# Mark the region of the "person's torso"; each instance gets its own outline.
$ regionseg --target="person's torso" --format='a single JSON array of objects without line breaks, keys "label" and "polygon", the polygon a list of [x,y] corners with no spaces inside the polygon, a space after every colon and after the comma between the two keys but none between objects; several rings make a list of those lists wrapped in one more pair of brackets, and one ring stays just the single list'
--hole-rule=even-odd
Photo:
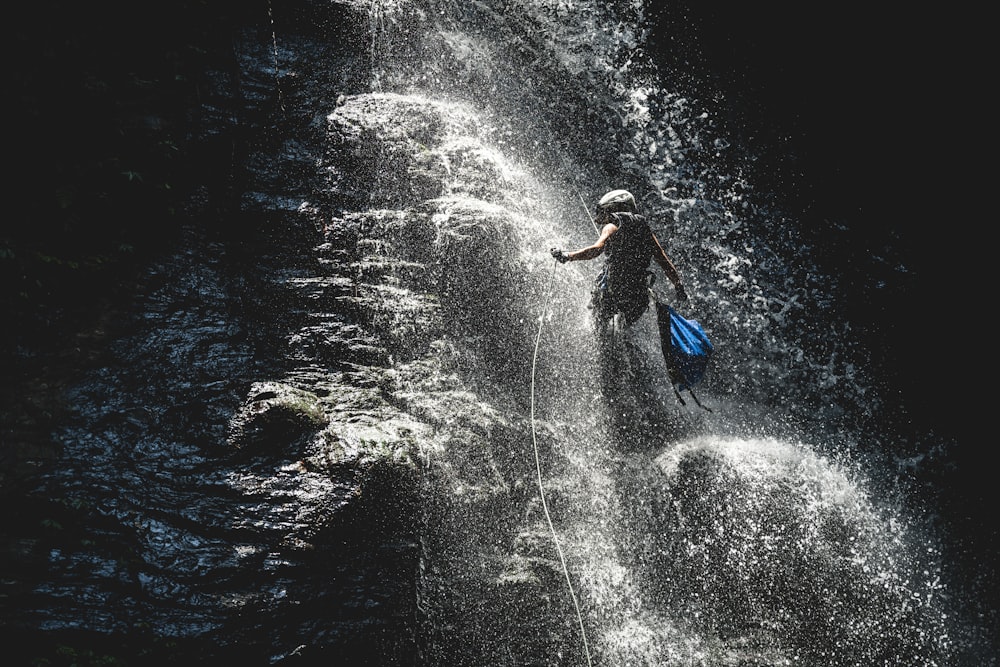
[{"label": "person's torso", "polygon": [[612,213],[614,220],[619,229],[608,238],[606,246],[609,286],[612,290],[637,288],[646,286],[647,273],[653,254],[652,232],[645,218],[641,215],[630,213]]}]

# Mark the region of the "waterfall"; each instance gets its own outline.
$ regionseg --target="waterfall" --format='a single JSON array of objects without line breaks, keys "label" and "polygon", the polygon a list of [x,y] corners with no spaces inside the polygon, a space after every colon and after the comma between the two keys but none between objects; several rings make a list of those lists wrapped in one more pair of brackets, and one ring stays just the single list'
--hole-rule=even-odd
[{"label": "waterfall", "polygon": [[[238,219],[247,232],[234,242],[189,225],[179,246],[148,266],[131,309],[102,363],[69,388],[74,410],[58,427],[64,458],[34,488],[32,500],[63,521],[89,527],[31,548],[48,572],[38,575],[22,615],[32,632],[90,633],[171,658],[307,664],[490,665],[907,665],[983,664],[990,620],[977,622],[943,555],[943,538],[923,507],[898,488],[879,422],[880,389],[867,370],[868,350],[837,311],[842,286],[817,263],[813,238],[756,183],[748,150],[721,128],[726,104],[663,72],[647,45],[650,4],[642,0],[337,0],[303,3],[292,21],[276,3],[266,39],[249,30],[236,41],[242,102],[261,118],[247,161]],[[589,300],[599,261],[555,264],[548,249],[585,247],[597,237],[590,212],[604,191],[628,188],[677,265],[691,300],[676,307],[702,323],[717,349],[698,395],[709,410],[678,402],[668,380],[652,307],[610,353],[597,349]],[[657,300],[674,303],[670,283],[660,275],[653,287]],[[271,110],[261,99],[277,77],[282,104]]]},{"label": "waterfall", "polygon": [[[711,136],[711,108],[698,109],[638,63],[643,3],[536,2],[476,3],[425,2],[374,5],[373,91],[344,99],[329,118],[338,140],[347,142],[370,166],[357,186],[367,188],[369,215],[391,215],[398,227],[378,252],[437,277],[429,282],[394,273],[404,291],[431,289],[440,302],[439,341],[463,394],[438,412],[440,444],[426,458],[428,506],[423,552],[422,607],[433,630],[423,647],[426,664],[523,664],[527,662],[618,664],[946,664],[951,642],[937,550],[899,508],[885,505],[849,454],[864,435],[841,430],[876,400],[863,373],[850,363],[849,338],[833,329],[818,355],[794,331],[823,302],[788,264],[809,251],[801,240],[767,242],[762,227],[783,222],[752,202],[736,174],[718,191],[698,181],[718,165],[690,173],[695,146],[727,151],[725,138]],[[583,247],[595,237],[584,207],[617,186],[638,191],[696,295],[694,303],[722,350],[705,391],[719,411],[709,415],[682,409],[672,400],[650,315],[633,329],[620,365],[602,372],[587,304],[595,266],[552,267],[548,247]],[[538,430],[545,472],[538,489],[525,476],[528,430]],[[529,383],[527,344],[539,326],[540,365]],[[523,419],[529,384],[541,408],[535,424]],[[563,591],[556,555],[564,550],[572,583]],[[550,535],[542,518],[546,493],[556,522]],[[581,600],[583,631],[575,633],[573,593]],[[429,400],[423,390],[410,391],[419,405]],[[767,400],[780,386],[785,403]]]}]

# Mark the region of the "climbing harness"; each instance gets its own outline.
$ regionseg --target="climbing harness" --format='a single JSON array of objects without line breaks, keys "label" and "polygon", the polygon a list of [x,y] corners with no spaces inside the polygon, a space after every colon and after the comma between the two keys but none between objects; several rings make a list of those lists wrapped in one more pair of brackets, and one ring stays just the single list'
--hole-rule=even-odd
[{"label": "climbing harness", "polygon": [[532,438],[536,468],[538,487],[543,510],[558,554],[576,612],[588,666],[592,665],[586,634],[580,609],[570,576],[563,552],[557,537],[546,502],[544,491],[535,425],[535,381],[537,360],[543,321],[548,310],[557,263],[554,263],[552,275],[550,276],[548,293],[544,307],[539,319],[539,325],[532,360],[530,414]]}]

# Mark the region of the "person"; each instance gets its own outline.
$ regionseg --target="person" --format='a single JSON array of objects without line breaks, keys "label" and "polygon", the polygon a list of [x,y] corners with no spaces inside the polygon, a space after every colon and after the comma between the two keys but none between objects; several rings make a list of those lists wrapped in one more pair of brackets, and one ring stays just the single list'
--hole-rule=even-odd
[{"label": "person", "polygon": [[643,216],[639,214],[633,194],[625,190],[613,190],[604,195],[597,204],[595,222],[601,230],[595,243],[585,248],[568,252],[553,247],[550,252],[559,263],[592,260],[604,254],[606,258],[605,266],[597,278],[591,301],[599,322],[604,326],[620,312],[628,326],[634,324],[648,308],[653,274],[649,271],[650,261],[655,261],[673,285],[678,300],[687,302],[688,298],[677,269],[665,252]]}]

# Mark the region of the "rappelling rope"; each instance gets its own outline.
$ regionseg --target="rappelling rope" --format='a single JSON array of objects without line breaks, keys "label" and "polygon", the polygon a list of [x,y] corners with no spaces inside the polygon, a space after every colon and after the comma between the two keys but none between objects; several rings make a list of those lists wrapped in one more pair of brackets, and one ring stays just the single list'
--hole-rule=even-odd
[{"label": "rappelling rope", "polygon": [[600,234],[600,230],[597,225],[587,206],[585,201],[579,191],[573,185],[572,187],[576,192],[580,200],[582,205],[597,233]]},{"label": "rappelling rope", "polygon": [[[571,182],[570,186],[577,195],[595,230],[600,235],[600,230],[597,225],[596,222],[579,190],[575,185],[575,183]],[[571,174],[572,170],[564,152],[560,151],[559,155],[567,172]]]},{"label": "rappelling rope", "polygon": [[545,498],[535,424],[535,378],[538,353],[542,328],[553,290],[556,262],[553,266],[553,271],[550,277],[548,293],[539,322],[532,362],[531,377],[531,399],[530,412],[532,441],[536,466],[537,480],[542,507],[558,554],[576,612],[588,666],[592,665],[591,659],[581,612],[573,586],[564,555],[551,519]]}]

